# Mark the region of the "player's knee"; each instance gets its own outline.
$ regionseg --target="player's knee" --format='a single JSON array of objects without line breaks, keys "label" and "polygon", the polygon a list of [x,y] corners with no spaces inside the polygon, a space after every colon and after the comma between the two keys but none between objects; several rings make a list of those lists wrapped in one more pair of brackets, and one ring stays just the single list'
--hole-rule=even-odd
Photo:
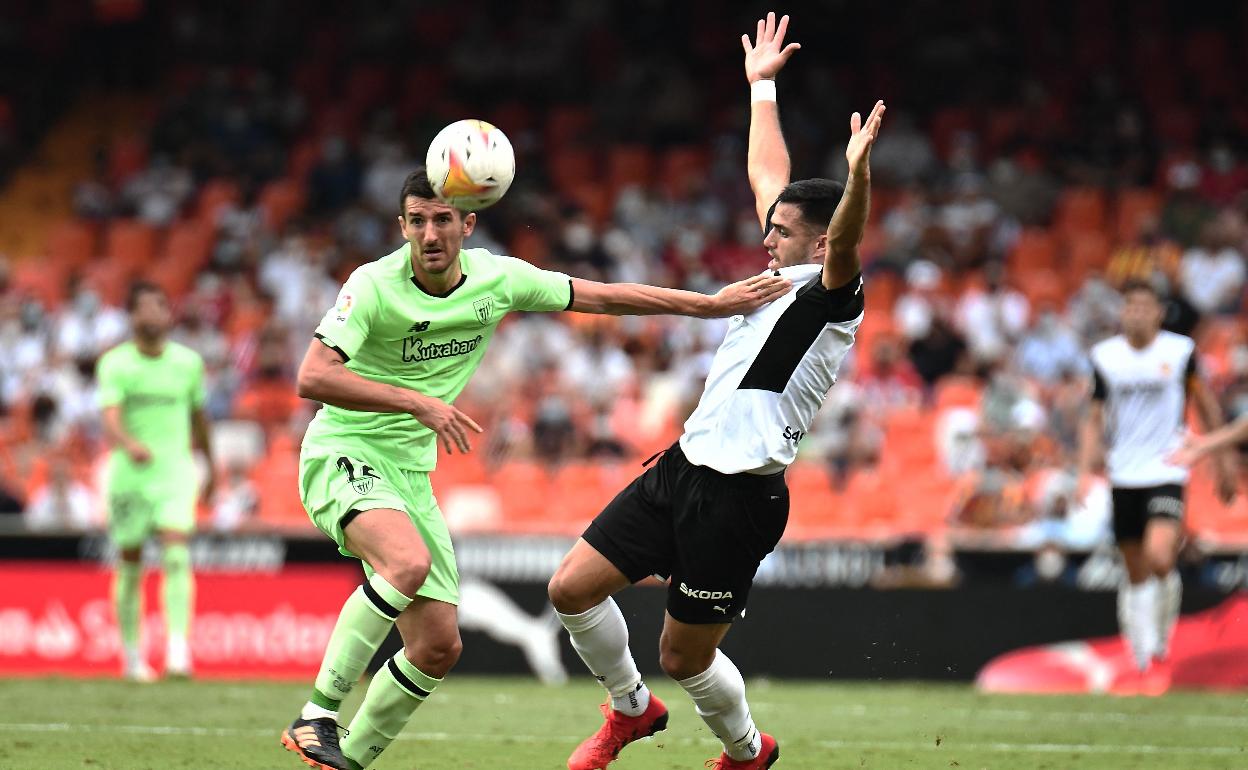
[{"label": "player's knee", "polygon": [[1151,550],[1147,555],[1147,563],[1149,571],[1152,575],[1159,577],[1163,577],[1172,571],[1175,567],[1176,561],[1176,557],[1169,549],[1161,548]]},{"label": "player's knee", "polygon": [[553,607],[559,612],[565,614],[578,614],[589,608],[581,606],[583,602],[579,601],[580,597],[574,581],[570,580],[564,571],[560,568],[548,583],[548,596]]},{"label": "player's knee", "polygon": [[395,559],[382,570],[378,570],[394,588],[409,597],[415,596],[429,575],[431,566],[429,558],[424,553],[413,553]]},{"label": "player's knee", "polygon": [[715,653],[714,648],[709,651],[677,649],[669,645],[660,645],[660,665],[666,675],[674,680],[679,681],[691,678],[707,670],[714,661]]},{"label": "player's knee", "polygon": [[409,662],[423,672],[433,677],[439,678],[444,677],[459,660],[463,647],[458,631],[454,631],[437,636],[429,635],[416,642],[405,646],[404,653]]}]

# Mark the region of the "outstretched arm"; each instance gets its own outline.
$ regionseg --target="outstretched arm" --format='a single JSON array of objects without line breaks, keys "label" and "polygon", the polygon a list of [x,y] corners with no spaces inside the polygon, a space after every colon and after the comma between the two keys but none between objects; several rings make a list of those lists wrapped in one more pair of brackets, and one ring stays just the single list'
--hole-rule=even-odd
[{"label": "outstretched arm", "polygon": [[1173,457],[1174,461],[1183,465],[1191,465],[1211,453],[1248,441],[1248,415],[1243,415],[1238,419],[1219,428],[1194,438]]},{"label": "outstretched arm", "polygon": [[756,210],[761,225],[765,230],[768,210],[790,179],[790,159],[781,130],[774,81],[776,76],[792,54],[800,49],[800,44],[792,43],[787,46],[783,43],[789,20],[787,15],[781,17],[777,26],[775,12],[769,12],[766,19],[758,21],[755,40],[752,44],[748,35],[743,35],[741,39],[745,55],[745,68],[747,79],[751,86],[751,119],[749,133],[747,161],[748,176],[756,201]]},{"label": "outstretched arm", "polygon": [[877,136],[886,106],[878,100],[864,124],[859,113],[853,113],[850,123],[851,135],[846,152],[849,172],[843,196],[828,226],[822,283],[827,289],[835,289],[844,286],[861,272],[858,246],[862,239],[869,212],[870,194],[870,150]]},{"label": "outstretched arm", "polygon": [[768,275],[758,275],[727,286],[715,295],[636,284],[608,284],[576,278],[572,278],[573,300],[569,310],[595,314],[626,315],[670,314],[709,318],[724,317],[751,312],[783,295],[791,286],[789,279]]}]

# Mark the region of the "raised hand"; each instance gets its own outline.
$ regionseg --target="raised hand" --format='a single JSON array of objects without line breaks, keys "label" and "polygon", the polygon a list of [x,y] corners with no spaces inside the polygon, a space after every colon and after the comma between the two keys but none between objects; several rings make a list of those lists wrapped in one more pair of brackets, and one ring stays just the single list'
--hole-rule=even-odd
[{"label": "raised hand", "polygon": [[787,31],[789,16],[782,16],[777,27],[775,12],[768,12],[766,20],[758,20],[756,37],[752,45],[748,34],[742,36],[741,40],[745,54],[745,69],[748,81],[752,83],[762,79],[774,79],[794,52],[800,49],[800,44],[794,42],[784,47],[784,38]]},{"label": "raised hand", "polygon": [[877,136],[886,108],[882,100],[877,102],[864,124],[858,111],[852,114],[850,123],[851,135],[846,151],[846,156],[851,173],[860,174],[868,171],[870,150]]}]

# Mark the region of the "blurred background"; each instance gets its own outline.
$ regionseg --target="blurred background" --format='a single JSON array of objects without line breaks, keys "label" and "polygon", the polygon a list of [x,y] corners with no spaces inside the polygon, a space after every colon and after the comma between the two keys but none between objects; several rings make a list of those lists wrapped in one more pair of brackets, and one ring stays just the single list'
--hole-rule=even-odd
[{"label": "blurred background", "polygon": [[[296,489],[298,443],[317,405],[294,395],[293,375],[315,325],[352,269],[398,246],[397,192],[438,128],[462,117],[482,117],[504,129],[517,149],[518,179],[503,202],[482,214],[470,243],[589,279],[643,282],[710,292],[767,264],[744,167],[749,103],[739,38],[766,9],[705,1],[614,4],[543,0],[474,4],[355,2],[317,11],[277,0],[235,3],[9,0],[0,17],[0,570],[33,590],[2,601],[26,624],[0,652],[0,670],[113,672],[116,647],[99,640],[109,559],[99,482],[104,450],[92,376],[97,357],[129,334],[121,304],[131,279],[146,277],[168,290],[179,318],[175,338],[204,355],[220,482],[216,496],[202,502],[194,559],[203,576],[195,648],[202,672],[306,673],[315,663],[341,599],[359,577],[307,520]],[[1116,331],[1120,285],[1132,277],[1160,281],[1170,293],[1167,327],[1197,338],[1201,363],[1230,418],[1248,412],[1248,337],[1243,310],[1248,242],[1248,107],[1240,82],[1248,67],[1248,6],[1236,3],[933,0],[906,4],[792,3],[790,40],[804,44],[779,78],[779,103],[795,176],[843,177],[848,115],[884,98],[890,113],[873,155],[874,204],[864,246],[868,314],[857,343],[788,477],[794,504],[784,544],[763,566],[751,618],[728,640],[744,670],[777,675],[970,679],[993,656],[1027,645],[1112,634],[1119,567],[1109,536],[1109,488],[1076,495],[1074,449],[1089,390],[1087,347]],[[433,485],[458,537],[461,566],[536,618],[544,611],[544,583],[569,543],[651,454],[673,442],[696,401],[725,326],[709,320],[522,314],[507,318],[459,407],[487,429],[473,455],[441,456]],[[1188,496],[1187,610],[1211,608],[1248,584],[1248,502],[1218,503],[1206,468],[1197,468]],[[461,670],[522,670],[520,653],[470,637]],[[253,619],[268,658],[212,625],[227,612]],[[622,601],[641,635],[658,622],[658,595],[639,591]],[[312,576],[339,581],[326,606],[300,607],[293,588]],[[792,631],[767,654],[757,648],[775,622]],[[273,642],[287,624],[306,636]]]}]

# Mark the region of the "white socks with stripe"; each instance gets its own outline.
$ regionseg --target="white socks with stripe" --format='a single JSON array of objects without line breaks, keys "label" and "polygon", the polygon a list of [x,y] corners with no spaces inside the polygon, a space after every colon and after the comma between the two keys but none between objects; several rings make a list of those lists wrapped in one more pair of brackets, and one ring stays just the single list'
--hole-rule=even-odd
[{"label": "white socks with stripe", "polygon": [[613,709],[634,717],[644,713],[649,704],[650,696],[628,647],[628,629],[623,615],[612,598],[607,598],[604,602],[580,614],[567,615],[555,613],[570,634],[572,645],[591,672],[611,695]]},{"label": "white socks with stripe", "polygon": [[747,761],[758,756],[761,749],[761,736],[754,723],[745,696],[745,684],[741,673],[722,651],[717,651],[714,661],[706,671],[677,683],[691,696],[698,713],[710,729],[723,743],[726,753],[733,759]]}]

